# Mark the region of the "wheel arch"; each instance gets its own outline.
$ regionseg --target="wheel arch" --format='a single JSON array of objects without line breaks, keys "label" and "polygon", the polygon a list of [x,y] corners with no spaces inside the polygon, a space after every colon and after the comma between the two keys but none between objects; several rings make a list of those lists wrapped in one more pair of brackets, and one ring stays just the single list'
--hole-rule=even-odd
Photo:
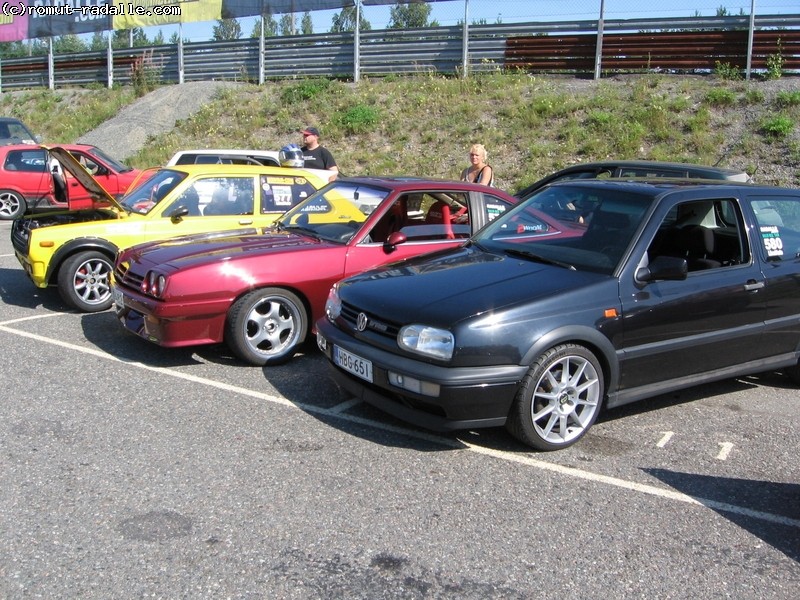
[{"label": "wheel arch", "polygon": [[[308,331],[306,335],[310,335],[313,325],[311,321],[312,317],[312,311],[310,301],[304,292],[299,288],[283,283],[279,284],[275,283],[267,283],[243,289],[239,291],[232,301],[228,310],[229,313],[231,308],[240,300],[245,296],[253,292],[266,289],[278,289],[290,292],[298,297],[302,302],[309,321]],[[226,315],[225,321],[227,326],[229,314]]]},{"label": "wheel arch", "polygon": [[616,351],[608,338],[593,328],[582,326],[573,325],[555,329],[539,337],[523,357],[523,364],[531,365],[545,352],[550,348],[564,344],[574,344],[582,346],[592,352],[600,363],[605,381],[604,395],[608,395],[609,391],[617,389],[619,378],[619,366]]},{"label": "wheel arch", "polygon": [[89,251],[97,251],[106,255],[111,260],[112,266],[118,250],[116,245],[107,240],[99,238],[80,238],[69,241],[58,248],[49,262],[46,278],[48,285],[53,285],[57,280],[60,269],[64,262],[70,257],[80,252]]}]

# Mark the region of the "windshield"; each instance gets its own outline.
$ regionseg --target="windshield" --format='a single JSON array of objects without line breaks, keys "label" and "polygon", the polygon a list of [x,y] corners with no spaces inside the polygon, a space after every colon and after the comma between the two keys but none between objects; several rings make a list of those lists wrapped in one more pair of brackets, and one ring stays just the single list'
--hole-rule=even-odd
[{"label": "windshield", "polygon": [[127,193],[120,201],[123,207],[130,211],[142,214],[148,213],[185,179],[186,173],[167,169],[163,169],[156,172],[146,180]]},{"label": "windshield", "polygon": [[276,223],[277,228],[290,230],[294,229],[329,241],[348,242],[361,227],[368,217],[389,194],[390,190],[348,182],[334,182],[314,194],[282,216]]},{"label": "windshield", "polygon": [[[543,189],[493,221],[472,239],[487,251],[521,257],[574,269],[609,274],[613,273],[624,254],[652,201],[651,196],[633,192],[622,192],[618,188],[604,189],[594,186],[582,186],[578,184],[560,184]],[[571,225],[555,236],[542,227],[537,210]]]},{"label": "windshield", "polygon": [[100,159],[108,165],[115,171],[118,173],[130,172],[132,168],[112,158],[97,147],[92,147],[88,149],[88,153]]}]

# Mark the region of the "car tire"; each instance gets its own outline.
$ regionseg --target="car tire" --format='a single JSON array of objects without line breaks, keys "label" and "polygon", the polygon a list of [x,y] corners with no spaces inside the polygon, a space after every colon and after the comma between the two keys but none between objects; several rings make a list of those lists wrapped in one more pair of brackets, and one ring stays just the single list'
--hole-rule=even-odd
[{"label": "car tire", "polygon": [[22,196],[11,190],[0,190],[0,219],[5,220],[13,220],[19,218],[25,213],[27,206],[26,202]]},{"label": "car tire", "polygon": [[282,363],[288,360],[295,354],[297,347],[305,341],[308,329],[308,318],[305,306],[298,296],[287,290],[279,288],[264,288],[249,293],[238,300],[230,309],[226,326],[226,342],[233,352],[241,359],[254,365],[273,365]]},{"label": "car tire", "polygon": [[108,309],[112,303],[109,278],[112,270],[112,261],[103,253],[96,251],[84,251],[70,257],[61,265],[58,275],[58,290],[63,300],[70,306],[82,312],[98,312]]},{"label": "car tire", "polygon": [[531,367],[523,380],[511,409],[506,426],[511,435],[526,444],[539,450],[547,451],[563,449],[577,442],[594,423],[600,411],[604,392],[604,381],[602,368],[594,354],[584,347],[574,344],[564,344],[551,348],[543,353]]}]

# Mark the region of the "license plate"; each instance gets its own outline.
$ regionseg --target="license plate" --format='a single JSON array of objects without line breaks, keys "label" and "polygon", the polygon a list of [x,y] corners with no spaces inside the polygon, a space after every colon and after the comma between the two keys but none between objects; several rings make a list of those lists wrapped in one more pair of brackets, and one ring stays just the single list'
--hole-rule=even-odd
[{"label": "license plate", "polygon": [[124,296],[121,290],[117,286],[112,286],[111,289],[112,299],[117,308],[120,309],[124,308]]},{"label": "license plate", "polygon": [[344,350],[339,347],[334,345],[333,350],[333,360],[340,368],[351,373],[356,376],[369,382],[373,382],[372,367],[372,363],[368,360]]}]

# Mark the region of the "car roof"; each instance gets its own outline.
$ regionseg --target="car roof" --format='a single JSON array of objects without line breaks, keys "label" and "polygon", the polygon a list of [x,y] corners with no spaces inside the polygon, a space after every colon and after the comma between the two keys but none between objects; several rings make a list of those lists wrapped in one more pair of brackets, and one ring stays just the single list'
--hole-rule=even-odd
[{"label": "car roof", "polygon": [[276,175],[290,175],[307,177],[311,175],[318,179],[326,180],[320,176],[320,171],[312,169],[294,168],[269,165],[237,164],[189,164],[185,165],[174,165],[162,167],[161,169],[179,171],[184,172],[192,176],[204,174],[249,174],[264,173]]},{"label": "car roof", "polygon": [[604,189],[613,188],[622,191],[631,191],[648,195],[654,196],[676,191],[721,189],[732,190],[743,192],[780,190],[800,193],[800,190],[736,181],[720,179],[678,178],[654,177],[652,178],[618,178],[596,179],[577,179],[554,182],[545,187],[550,188],[565,187],[600,188]]},{"label": "car roof", "polygon": [[188,149],[176,151],[166,164],[169,166],[174,165],[181,156],[188,155],[230,157],[240,157],[257,156],[269,158],[278,161],[280,152],[272,150],[240,149]]},{"label": "car roof", "polygon": [[[648,169],[654,171],[681,171],[687,173],[687,178],[697,179],[730,180],[745,183],[752,180],[745,171],[729,168],[687,163],[645,160],[605,160],[599,161],[575,164],[550,174],[540,179],[529,186],[518,191],[515,195],[520,198],[526,197],[541,187],[551,182],[568,176],[573,173],[588,172],[594,170],[601,171],[607,169],[635,169],[639,170]],[[669,175],[659,175],[653,172],[652,177],[669,177]]]},{"label": "car roof", "polygon": [[485,185],[443,178],[404,176],[355,176],[351,177],[338,177],[335,182],[346,182],[390,188],[402,191],[424,190],[433,188],[448,189],[456,191],[474,191],[505,196],[510,195],[498,188],[492,188]]}]

